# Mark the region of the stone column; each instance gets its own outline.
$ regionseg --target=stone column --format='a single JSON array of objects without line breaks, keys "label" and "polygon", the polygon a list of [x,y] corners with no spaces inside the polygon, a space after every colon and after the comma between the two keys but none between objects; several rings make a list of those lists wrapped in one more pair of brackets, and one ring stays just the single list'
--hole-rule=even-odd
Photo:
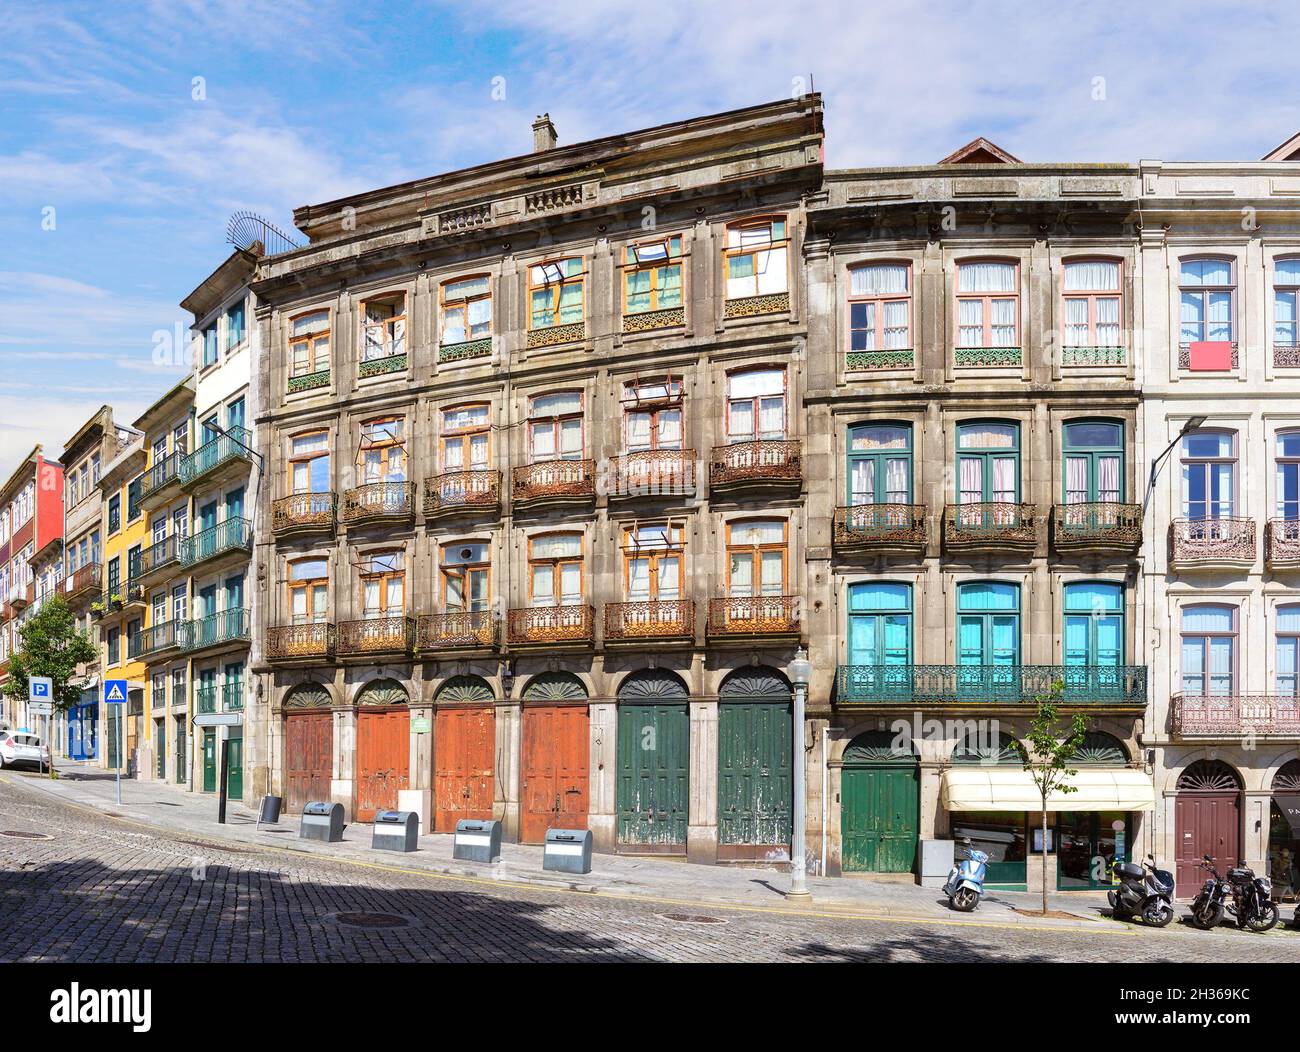
[{"label": "stone column", "polygon": [[718,753],[718,704],[715,700],[703,701],[692,700],[689,704],[690,734],[688,827],[687,834],[687,857],[690,862],[713,863],[717,862],[717,775]]},{"label": "stone column", "polygon": [[518,842],[520,830],[520,778],[521,708],[518,702],[497,704],[495,715],[495,732],[496,766],[494,811],[498,813],[503,824],[503,838]]},{"label": "stone column", "polygon": [[612,851],[616,844],[616,778],[617,706],[613,701],[592,703],[589,707],[589,775],[588,826],[592,832],[594,849]]},{"label": "stone column", "polygon": [[350,707],[335,709],[333,713],[333,768],[331,782],[331,801],[343,804],[345,812],[345,821],[353,821],[355,795],[356,711]]}]

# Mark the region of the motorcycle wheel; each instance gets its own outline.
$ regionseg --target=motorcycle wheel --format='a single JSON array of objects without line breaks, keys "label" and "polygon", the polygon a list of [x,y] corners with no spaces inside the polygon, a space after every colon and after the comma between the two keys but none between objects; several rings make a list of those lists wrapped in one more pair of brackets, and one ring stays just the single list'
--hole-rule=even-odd
[{"label": "motorcycle wheel", "polygon": [[1200,930],[1212,930],[1218,926],[1225,915],[1221,906],[1213,906],[1198,910],[1193,906],[1191,917],[1191,923]]},{"label": "motorcycle wheel", "polygon": [[1171,906],[1161,901],[1157,901],[1147,905],[1143,912],[1143,922],[1149,926],[1160,928],[1167,926],[1172,921],[1174,914]]},{"label": "motorcycle wheel", "polygon": [[968,888],[960,888],[951,896],[950,903],[953,909],[960,912],[972,912],[978,903],[979,897],[974,891]]},{"label": "motorcycle wheel", "polygon": [[1261,903],[1257,911],[1253,911],[1245,918],[1245,924],[1253,931],[1260,933],[1267,932],[1277,924],[1280,918],[1280,912],[1276,904],[1270,901]]}]

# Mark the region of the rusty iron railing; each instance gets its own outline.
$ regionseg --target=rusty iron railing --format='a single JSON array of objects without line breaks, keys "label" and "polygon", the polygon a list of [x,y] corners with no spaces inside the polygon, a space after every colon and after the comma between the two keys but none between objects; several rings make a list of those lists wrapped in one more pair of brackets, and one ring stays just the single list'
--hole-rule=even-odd
[{"label": "rusty iron railing", "polygon": [[412,518],[414,513],[414,484],[409,482],[378,482],[365,484],[345,491],[340,519],[346,523],[361,523],[369,521],[400,520]]},{"label": "rusty iron railing", "polygon": [[800,631],[801,598],[797,596],[758,596],[754,597],[731,597],[710,599],[708,605],[707,634],[716,637],[731,637],[797,635]]},{"label": "rusty iron railing", "polygon": [[1204,695],[1180,693],[1171,697],[1173,731],[1176,736],[1233,737],[1246,733],[1293,735],[1300,736],[1300,697],[1293,695],[1261,693],[1246,694]]},{"label": "rusty iron railing", "polygon": [[586,499],[595,497],[595,479],[594,462],[590,460],[552,460],[514,467],[512,474],[512,499],[519,503],[550,499]]},{"label": "rusty iron railing", "polygon": [[476,510],[496,510],[500,504],[500,471],[486,469],[476,469],[450,472],[424,479],[423,513],[428,517],[448,512]]},{"label": "rusty iron railing", "polygon": [[498,622],[492,610],[478,611],[450,611],[419,616],[417,620],[416,647],[420,650],[463,647],[492,647],[498,642]]},{"label": "rusty iron railing", "polygon": [[594,639],[594,610],[590,605],[576,605],[545,606],[510,609],[508,616],[508,638],[511,643],[535,643],[586,642]]},{"label": "rusty iron railing", "polygon": [[691,600],[649,600],[605,604],[605,639],[609,641],[671,639],[691,639],[695,634],[695,603]]},{"label": "rusty iron railing", "polygon": [[408,616],[397,616],[375,617],[342,622],[338,625],[337,654],[344,655],[408,652],[413,646],[415,618]]},{"label": "rusty iron railing", "polygon": [[311,622],[267,628],[265,644],[265,655],[268,660],[279,660],[309,658],[329,658],[334,655],[336,646],[336,628],[331,622]]},{"label": "rusty iron railing", "polygon": [[1170,524],[1171,542],[1171,560],[1176,563],[1217,562],[1253,562],[1256,552],[1256,532],[1254,519],[1245,517],[1226,517],[1209,519],[1176,519]]},{"label": "rusty iron railing", "polygon": [[721,486],[751,482],[792,483],[802,479],[802,462],[800,441],[794,440],[758,440],[715,446],[712,451],[710,469],[710,485]]},{"label": "rusty iron railing", "polygon": [[911,547],[924,547],[928,538],[926,506],[921,504],[880,503],[837,508],[835,512],[833,538],[835,547],[842,550],[857,549],[870,549],[902,546]]}]

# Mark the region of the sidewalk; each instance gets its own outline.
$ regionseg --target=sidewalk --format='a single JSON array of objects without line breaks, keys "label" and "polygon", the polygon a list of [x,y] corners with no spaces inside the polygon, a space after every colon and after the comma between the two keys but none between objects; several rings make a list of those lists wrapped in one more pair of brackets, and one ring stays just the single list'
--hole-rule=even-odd
[{"label": "sidewalk", "polygon": [[1016,909],[1040,909],[1039,894],[991,892],[972,915],[954,913],[939,889],[853,878],[809,877],[812,907],[792,907],[783,898],[789,875],[773,869],[697,865],[675,860],[596,853],[591,874],[561,874],[542,870],[543,847],[536,845],[503,844],[501,861],[491,865],[453,860],[451,834],[422,835],[417,853],[398,853],[371,849],[371,826],[356,824],[346,827],[342,844],[299,840],[297,816],[284,816],[277,825],[256,829],[256,814],[241,804],[228,804],[226,826],[218,824],[215,796],[187,793],[165,783],[122,780],[122,805],[116,804],[114,776],[99,769],[55,761],[60,776],[57,780],[10,771],[0,775],[0,786],[7,779],[72,803],[183,835],[301,852],[326,858],[510,884],[621,896],[647,896],[689,904],[705,903],[759,909],[810,909],[820,912],[850,911],[857,915],[978,924],[996,923],[1038,927],[1117,931],[1122,929],[1100,913],[1106,906],[1105,893],[1049,894],[1049,909],[1069,913],[1070,917],[1036,918],[1017,913]]}]

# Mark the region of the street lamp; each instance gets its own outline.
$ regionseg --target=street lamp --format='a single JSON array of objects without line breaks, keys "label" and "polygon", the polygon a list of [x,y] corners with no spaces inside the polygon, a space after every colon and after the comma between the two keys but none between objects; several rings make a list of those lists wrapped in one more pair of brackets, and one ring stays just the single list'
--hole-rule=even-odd
[{"label": "street lamp", "polygon": [[1145,514],[1162,464],[1172,450],[1187,434],[1200,428],[1205,424],[1207,417],[1202,415],[1188,418],[1179,432],[1165,448],[1159,456],[1152,461],[1146,490],[1143,503],[1143,513]]},{"label": "street lamp", "polygon": [[805,904],[812,901],[806,882],[805,820],[806,786],[804,739],[805,705],[807,688],[811,678],[812,665],[801,646],[787,667],[787,674],[794,690],[793,713],[793,766],[792,770],[793,792],[791,853],[791,880],[786,899]]}]

